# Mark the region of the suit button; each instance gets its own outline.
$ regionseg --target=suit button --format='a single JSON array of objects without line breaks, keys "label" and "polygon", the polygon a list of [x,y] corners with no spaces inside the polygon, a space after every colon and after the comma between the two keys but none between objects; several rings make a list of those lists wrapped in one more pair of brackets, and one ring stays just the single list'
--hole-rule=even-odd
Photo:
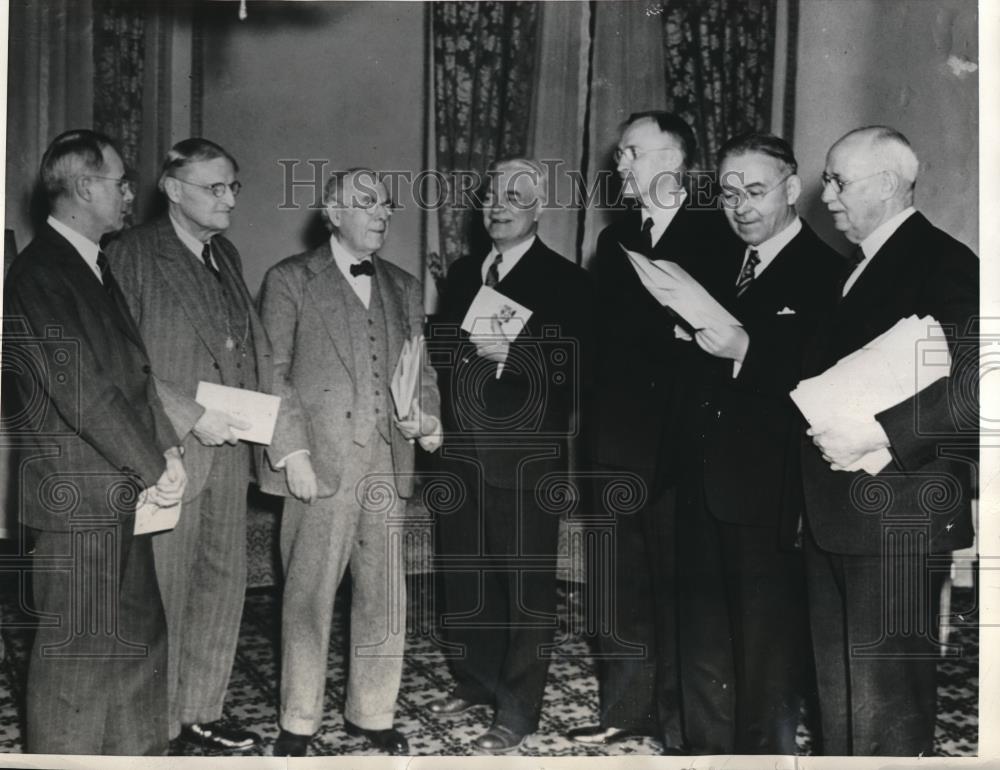
[{"label": "suit button", "polygon": [[655,389],[656,385],[655,379],[654,381],[650,381],[650,387],[651,389]]},{"label": "suit button", "polygon": [[220,364],[219,366],[218,362],[212,362],[214,363],[212,365],[214,369],[219,370],[220,368]]},{"label": "suit button", "polygon": [[376,414],[380,414],[380,410],[379,408],[375,408],[375,412]]},{"label": "suit button", "polygon": [[374,378],[378,379],[379,377],[378,371],[373,373]]},{"label": "suit button", "polygon": [[372,356],[372,360],[374,361],[377,360],[377,355],[373,354]]},{"label": "suit button", "polygon": [[243,382],[239,382],[238,386],[239,388],[243,388],[245,387],[245,383]]},{"label": "suit button", "polygon": [[142,368],[142,372],[145,374],[150,374],[151,372],[151,367],[148,365],[143,365]]},{"label": "suit button", "polygon": [[380,396],[380,392],[376,390],[375,393],[376,396]]},{"label": "suit button", "polygon": [[351,411],[347,411],[344,416],[348,419],[350,419],[352,415]]},{"label": "suit button", "polygon": [[370,336],[370,341],[376,341],[376,338],[374,336]]},{"label": "suit button", "polygon": [[237,362],[236,367],[238,369],[242,368],[241,367],[241,362]]}]

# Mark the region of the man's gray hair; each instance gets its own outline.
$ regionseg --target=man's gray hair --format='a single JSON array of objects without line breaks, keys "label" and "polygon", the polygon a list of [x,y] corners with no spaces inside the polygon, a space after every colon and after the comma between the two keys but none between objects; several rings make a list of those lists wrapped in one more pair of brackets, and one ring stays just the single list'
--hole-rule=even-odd
[{"label": "man's gray hair", "polygon": [[908,191],[913,191],[919,172],[919,160],[908,139],[899,131],[888,126],[880,125],[873,125],[856,129],[845,135],[845,139],[849,137],[865,138],[869,141],[873,149],[885,162],[888,170],[895,172],[900,178],[908,182]]}]

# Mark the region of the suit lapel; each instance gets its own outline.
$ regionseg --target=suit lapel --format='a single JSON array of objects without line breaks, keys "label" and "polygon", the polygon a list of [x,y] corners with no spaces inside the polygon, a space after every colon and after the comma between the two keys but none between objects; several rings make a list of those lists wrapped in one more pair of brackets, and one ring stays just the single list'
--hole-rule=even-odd
[{"label": "suit lapel", "polygon": [[343,291],[353,291],[344,278],[334,261],[329,241],[314,251],[307,264],[313,276],[307,285],[307,291],[315,304],[336,352],[349,376],[354,380],[354,354],[349,333],[344,332],[349,328],[346,308],[342,300]]},{"label": "suit lapel", "polygon": [[[191,254],[179,239],[174,231],[169,218],[165,216],[159,221],[157,229],[157,263],[167,282],[176,295],[178,303],[190,320],[197,335],[216,360],[220,359],[224,356],[221,335],[211,333],[218,328],[217,319],[210,314],[211,303],[203,300],[205,292],[201,282],[202,278],[194,268]],[[221,253],[221,249],[217,249],[215,253]]]}]

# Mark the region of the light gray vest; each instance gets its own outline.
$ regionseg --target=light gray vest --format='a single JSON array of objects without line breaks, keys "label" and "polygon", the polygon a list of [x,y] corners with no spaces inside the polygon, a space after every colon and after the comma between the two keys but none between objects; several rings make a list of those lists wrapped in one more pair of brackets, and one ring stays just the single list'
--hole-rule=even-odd
[{"label": "light gray vest", "polygon": [[372,277],[370,302],[367,310],[346,280],[339,281],[343,304],[347,311],[348,327],[354,358],[355,398],[354,443],[364,447],[375,430],[389,443],[393,427],[390,422],[393,407],[389,390],[390,378],[396,362],[388,360],[389,356],[385,314],[377,275]]}]

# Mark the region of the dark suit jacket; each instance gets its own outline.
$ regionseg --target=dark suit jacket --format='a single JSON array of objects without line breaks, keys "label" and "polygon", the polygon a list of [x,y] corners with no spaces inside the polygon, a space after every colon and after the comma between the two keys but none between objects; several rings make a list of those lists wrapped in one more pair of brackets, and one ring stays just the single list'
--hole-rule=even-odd
[{"label": "dark suit jacket", "polygon": [[[454,263],[448,273],[440,322],[432,336],[437,360],[448,360],[439,377],[442,392],[446,451],[471,450],[480,462],[488,483],[503,488],[532,487],[544,473],[567,468],[568,440],[578,432],[577,417],[586,376],[592,307],[591,287],[587,273],[537,240],[495,289],[533,311],[522,333],[513,341],[501,378],[495,378],[497,364],[478,357],[466,333],[458,328],[483,283],[481,271],[484,256],[465,256]],[[547,456],[521,465],[522,460],[540,453]]]},{"label": "dark suit jacket", "polygon": [[[737,377],[732,376],[733,362],[701,353],[695,388],[684,414],[694,418],[698,461],[707,508],[721,521],[750,525],[777,525],[784,509],[788,521],[794,525],[801,512],[798,447],[801,419],[788,394],[801,378],[801,356],[806,337],[813,332],[819,319],[832,305],[847,263],[803,222],[802,229],[738,298],[734,293],[741,260],[726,280],[727,306],[749,334],[750,345]],[[741,259],[746,248],[737,249]]]},{"label": "dark suit jacket", "polygon": [[[203,290],[204,275],[176,234],[168,216],[129,229],[108,246],[107,254],[153,362],[158,392],[177,433],[183,438],[184,462],[189,477],[184,499],[189,500],[201,493],[207,480],[216,448],[201,444],[190,430],[205,411],[194,399],[200,380],[242,388],[240,381],[222,381],[223,367],[219,364],[227,354],[222,336],[214,332],[221,326],[215,315],[226,310],[210,305]],[[271,392],[272,365],[270,343],[243,279],[240,256],[234,245],[222,236],[213,238],[213,251],[224,280],[243,304],[250,321],[249,343],[252,347],[260,392]],[[254,456],[259,469],[263,456],[261,447],[254,445]]]},{"label": "dark suit jacket", "polygon": [[179,443],[156,394],[147,355],[135,324],[121,299],[110,295],[71,244],[46,224],[28,247],[15,260],[6,279],[4,309],[4,376],[11,376],[20,411],[7,414],[7,430],[34,438],[40,452],[22,466],[21,522],[33,528],[51,531],[68,531],[73,516],[105,516],[114,509],[118,514],[134,512],[135,491],[155,484],[165,467],[164,450]]},{"label": "dark suit jacket", "polygon": [[[658,303],[643,286],[620,245],[642,251],[638,244],[641,228],[640,214],[633,210],[601,232],[592,269],[596,289],[595,322],[596,330],[595,391],[590,410],[592,458],[601,465],[638,472],[651,491],[674,485],[685,449],[678,441],[681,398],[679,375],[693,356],[692,343],[678,340],[673,333],[678,318]],[[716,295],[724,291],[719,282],[732,273],[738,242],[720,210],[684,207],[677,214],[653,248],[651,258],[676,262]]]},{"label": "dark suit jacket", "polygon": [[814,376],[892,327],[897,321],[911,315],[935,317],[946,331],[953,360],[951,376],[876,416],[889,438],[893,464],[875,476],[831,470],[811,441],[802,438],[802,471],[808,525],[820,548],[834,553],[878,555],[882,550],[886,524],[894,516],[930,526],[932,551],[946,551],[967,546],[973,539],[970,511],[971,462],[956,458],[955,446],[975,444],[978,427],[978,328],[970,326],[978,311],[978,259],[967,247],[929,223],[920,212],[907,219],[876,254],[847,295],[836,306],[805,347],[804,376]]}]

